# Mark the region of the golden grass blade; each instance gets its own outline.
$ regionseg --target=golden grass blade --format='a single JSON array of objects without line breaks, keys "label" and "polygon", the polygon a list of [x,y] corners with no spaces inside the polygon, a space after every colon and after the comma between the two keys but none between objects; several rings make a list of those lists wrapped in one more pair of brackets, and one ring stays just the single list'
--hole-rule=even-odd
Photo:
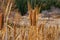
[{"label": "golden grass blade", "polygon": [[28,2],[28,12],[32,10],[31,4]]},{"label": "golden grass blade", "polygon": [[14,29],[9,25],[7,25],[10,29],[14,31]]},{"label": "golden grass blade", "polygon": [[7,5],[4,16],[6,16],[7,15],[10,3],[11,0],[9,0],[7,4]]}]

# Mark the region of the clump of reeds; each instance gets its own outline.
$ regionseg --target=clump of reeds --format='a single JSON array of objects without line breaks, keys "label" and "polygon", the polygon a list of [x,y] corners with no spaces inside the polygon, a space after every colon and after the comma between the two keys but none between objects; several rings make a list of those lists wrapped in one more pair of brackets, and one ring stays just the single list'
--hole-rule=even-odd
[{"label": "clump of reeds", "polygon": [[29,17],[31,21],[31,25],[36,25],[37,17],[38,19],[37,15],[39,14],[39,10],[40,11],[38,6],[36,6],[33,10],[29,2],[28,3],[28,9]]},{"label": "clump of reeds", "polygon": [[[37,16],[39,12],[39,10],[38,6],[33,9],[31,7],[30,3],[28,1],[28,9],[29,17],[31,22],[31,26],[29,28],[28,40],[37,40],[38,38],[38,29],[36,25],[37,20]],[[33,34],[33,35],[32,36],[32,34]]]},{"label": "clump of reeds", "polygon": [[[8,29],[7,27],[8,25],[7,24],[9,15],[11,10],[12,4],[13,3],[9,0],[9,1],[6,8],[4,15],[4,29],[2,29],[2,35],[3,33],[2,40],[6,39],[7,40],[9,38],[7,37],[8,33],[7,35],[8,31],[7,33]],[[10,7],[9,8],[9,6],[10,6]],[[5,36],[6,36],[6,37],[5,38]]]}]

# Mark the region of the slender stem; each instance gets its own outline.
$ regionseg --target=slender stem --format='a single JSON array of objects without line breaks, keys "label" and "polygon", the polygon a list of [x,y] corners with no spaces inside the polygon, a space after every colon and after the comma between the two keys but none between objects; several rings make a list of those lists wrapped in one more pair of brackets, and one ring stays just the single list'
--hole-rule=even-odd
[{"label": "slender stem", "polygon": [[[5,14],[7,14],[7,16],[5,15],[6,18],[6,23],[5,24],[6,24],[6,40],[8,40],[8,38],[7,37],[8,35],[7,36],[8,28],[7,28],[8,16],[9,16],[11,10],[11,7],[12,7],[12,3],[10,3],[11,1],[9,1],[6,9]],[[10,4],[10,7],[9,7],[9,4]],[[10,10],[8,11],[8,9]],[[8,13],[8,14],[7,13]]]}]

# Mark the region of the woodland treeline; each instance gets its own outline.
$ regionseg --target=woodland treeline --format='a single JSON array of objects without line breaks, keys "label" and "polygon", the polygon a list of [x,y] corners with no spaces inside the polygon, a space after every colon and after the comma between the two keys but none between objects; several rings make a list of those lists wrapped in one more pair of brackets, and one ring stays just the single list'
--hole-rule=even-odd
[{"label": "woodland treeline", "polygon": [[46,10],[50,9],[51,6],[54,6],[60,8],[60,1],[58,0],[15,0],[16,6],[18,8],[22,15],[26,14],[28,10],[28,9],[27,5],[29,1],[31,5],[34,10],[34,7],[39,6],[37,7],[41,7],[41,10],[39,11]]}]

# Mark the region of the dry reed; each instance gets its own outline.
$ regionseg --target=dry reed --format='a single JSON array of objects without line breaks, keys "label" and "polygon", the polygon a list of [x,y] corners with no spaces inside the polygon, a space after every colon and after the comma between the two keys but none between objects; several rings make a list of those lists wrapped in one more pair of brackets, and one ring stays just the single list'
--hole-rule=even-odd
[{"label": "dry reed", "polygon": [[[5,16],[6,16],[6,28],[5,28],[6,30],[4,30],[2,31],[4,35],[6,31],[6,35],[3,36],[7,37],[4,39],[4,37],[3,37],[3,40],[59,40],[60,37],[60,26],[59,26],[56,24],[56,25],[51,25],[50,26],[48,25],[48,26],[46,26],[47,23],[46,23],[47,21],[43,21],[43,22],[41,20],[39,21],[40,23],[39,26],[37,26],[38,16],[39,14],[38,13],[39,13],[39,8],[37,7],[34,9],[31,8],[31,6],[28,1],[28,13],[29,13],[29,16],[28,17],[30,18],[29,20],[30,20],[30,23],[31,25],[28,27],[29,26],[23,25],[21,26],[20,24],[19,27],[18,26],[16,26],[16,24],[18,25],[17,23],[22,21],[20,21],[21,17],[23,17],[23,16],[19,16],[17,15],[17,12],[15,16],[14,20],[15,21],[13,27],[9,25],[9,26],[7,22],[8,22],[8,19],[7,19],[9,16],[11,10],[11,7],[12,7],[12,3],[10,5],[9,9],[8,9],[9,3],[8,4],[5,12],[6,14]],[[12,34],[11,33],[13,33],[13,37],[12,37],[13,39],[10,38]],[[16,23],[16,22],[18,22]],[[7,15],[7,16],[6,15]],[[23,20],[23,19],[22,19]],[[26,23],[25,23],[26,24]],[[4,32],[3,32],[4,31]],[[8,34],[8,35],[7,35]]]}]

